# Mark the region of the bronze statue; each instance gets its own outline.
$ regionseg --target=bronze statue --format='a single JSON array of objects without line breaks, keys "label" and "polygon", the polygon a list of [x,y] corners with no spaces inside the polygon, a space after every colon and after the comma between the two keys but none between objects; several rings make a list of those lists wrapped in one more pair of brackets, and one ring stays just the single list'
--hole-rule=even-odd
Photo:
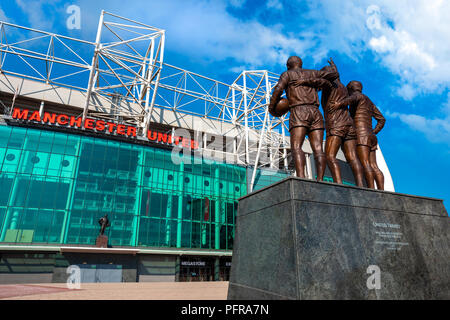
[{"label": "bronze statue", "polygon": [[[384,190],[384,175],[378,167],[376,160],[376,151],[378,142],[376,136],[384,126],[385,119],[379,110],[367,96],[362,93],[362,84],[358,81],[350,81],[347,86],[349,97],[337,102],[335,107],[350,106],[350,114],[353,119],[357,137],[357,154],[362,164],[366,181],[368,187],[374,189],[375,186],[374,179],[379,190]],[[372,129],[372,118],[376,119],[377,123],[374,129]]]},{"label": "bronze statue", "polygon": [[[341,171],[336,156],[339,149],[342,146],[346,160],[351,167],[355,180],[357,186],[363,187],[363,169],[356,153],[356,141],[357,137],[352,118],[351,119],[347,105],[336,106],[333,102],[340,101],[348,97],[347,89],[341,82],[339,76],[332,82],[322,78],[301,79],[297,81],[297,85],[306,85],[322,89],[322,93],[321,102],[324,113],[326,132],[326,143],[325,150],[327,162],[331,172],[334,182],[342,184]],[[338,69],[330,57],[330,63],[333,66],[326,66],[321,70],[328,73]]]},{"label": "bronze statue", "polygon": [[274,87],[268,110],[271,114],[275,113],[283,91],[286,91],[286,95],[289,102],[290,111],[289,126],[291,145],[291,153],[294,160],[296,172],[298,177],[305,178],[305,170],[306,159],[302,147],[304,140],[307,134],[313,152],[317,170],[317,181],[322,181],[326,165],[326,159],[322,148],[324,125],[323,117],[319,110],[318,89],[310,86],[297,85],[296,81],[300,79],[319,78],[324,78],[330,81],[336,79],[338,75],[337,70],[333,70],[333,66],[328,70],[311,70],[302,68],[302,60],[296,56],[291,56],[287,61],[287,71],[283,72],[276,86]]},{"label": "bronze statue", "polygon": [[101,226],[100,235],[104,235],[105,229],[108,227],[110,227],[110,222],[107,214],[104,214],[106,215],[99,219],[99,223]]}]

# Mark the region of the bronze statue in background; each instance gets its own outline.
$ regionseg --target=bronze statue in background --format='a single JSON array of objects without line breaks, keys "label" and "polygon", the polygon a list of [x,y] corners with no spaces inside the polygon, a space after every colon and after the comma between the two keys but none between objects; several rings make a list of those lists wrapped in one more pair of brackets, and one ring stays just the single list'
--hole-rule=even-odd
[{"label": "bronze statue in background", "polygon": [[[384,190],[384,175],[378,167],[376,159],[376,152],[378,143],[376,135],[381,131],[385,123],[385,119],[379,110],[367,96],[362,93],[362,84],[358,81],[350,81],[347,86],[349,97],[337,102],[335,108],[350,105],[350,114],[353,119],[357,137],[357,144],[356,148],[358,157],[362,164],[367,185],[370,188],[375,189],[375,182],[379,190]],[[374,129],[372,127],[372,118],[376,119],[377,123]]]},{"label": "bronze statue in background", "polygon": [[[339,76],[333,81],[322,78],[301,79],[297,81],[297,85],[306,85],[322,89],[322,93],[321,102],[324,113],[326,132],[326,142],[325,151],[327,163],[330,169],[334,182],[342,184],[342,180],[341,171],[336,156],[341,146],[344,152],[345,157],[352,170],[355,180],[357,186],[363,187],[363,169],[357,156],[356,147],[356,143],[357,135],[347,105],[336,105],[335,102],[340,101],[348,97],[347,89],[341,82]],[[330,66],[323,67],[322,71],[329,73],[337,69],[330,57]]]},{"label": "bronze statue in background", "polygon": [[105,216],[101,217],[98,222],[101,226],[100,233],[100,235],[104,235],[105,229],[108,227],[110,227],[110,222],[106,213]]},{"label": "bronze statue in background", "polygon": [[328,70],[311,70],[302,68],[302,60],[296,56],[292,56],[287,61],[287,70],[281,75],[279,80],[273,91],[269,106],[269,111],[272,115],[277,114],[278,105],[283,91],[285,91],[289,104],[290,111],[289,126],[291,145],[291,152],[294,162],[297,176],[301,178],[305,178],[305,173],[306,157],[301,147],[307,134],[313,153],[317,171],[317,181],[322,181],[326,166],[326,158],[322,148],[323,139],[324,123],[322,115],[319,110],[319,106],[318,89],[310,86],[297,85],[296,81],[301,79],[322,78],[332,81],[339,76],[333,65]]}]

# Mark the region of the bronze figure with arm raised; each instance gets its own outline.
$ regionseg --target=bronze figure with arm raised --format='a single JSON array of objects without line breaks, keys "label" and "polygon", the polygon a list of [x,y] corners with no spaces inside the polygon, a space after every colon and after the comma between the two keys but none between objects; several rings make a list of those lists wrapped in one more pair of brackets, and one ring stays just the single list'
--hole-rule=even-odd
[{"label": "bronze figure with arm raised", "polygon": [[296,56],[291,56],[287,62],[287,70],[281,75],[279,80],[273,91],[269,106],[269,111],[273,112],[281,98],[283,91],[285,91],[289,104],[290,109],[289,126],[291,145],[291,152],[294,162],[297,176],[305,179],[305,171],[306,159],[302,147],[304,140],[307,134],[313,152],[317,170],[317,180],[322,181],[325,170],[326,160],[322,146],[324,127],[324,123],[322,115],[319,110],[318,88],[309,86],[297,85],[296,81],[300,79],[319,78],[334,80],[338,75],[337,71],[333,69],[324,71],[304,69],[302,67],[302,60]]},{"label": "bronze figure with arm raised", "polygon": [[[355,180],[356,185],[362,187],[363,186],[363,169],[356,153],[356,134],[352,119],[350,116],[347,105],[340,105],[334,102],[347,98],[348,94],[346,87],[341,82],[339,77],[332,81],[321,78],[315,78],[300,80],[296,83],[300,85],[319,86],[322,90],[322,97],[321,102],[325,118],[326,136],[326,141],[325,152],[328,166],[330,169],[334,182],[343,184],[342,178],[339,164],[336,157],[341,145],[346,159],[352,170]],[[330,66],[326,66],[322,70],[333,68],[338,71],[334,63],[330,58]]]}]

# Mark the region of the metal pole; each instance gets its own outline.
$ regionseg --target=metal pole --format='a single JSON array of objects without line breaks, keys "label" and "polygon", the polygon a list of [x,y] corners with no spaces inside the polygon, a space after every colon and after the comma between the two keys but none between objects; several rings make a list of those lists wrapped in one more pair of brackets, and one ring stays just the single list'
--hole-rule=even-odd
[{"label": "metal pole", "polygon": [[281,127],[282,131],[282,140],[283,152],[284,164],[285,170],[288,170],[287,150],[286,149],[286,141],[284,125],[282,123]]},{"label": "metal pole", "polygon": [[253,191],[254,183],[258,166],[258,164],[262,147],[262,144],[267,121],[268,121],[268,104],[270,99],[269,95],[268,78],[267,70],[265,74],[266,80],[266,103],[264,120],[262,129],[261,129],[258,148],[256,157],[255,161],[255,165],[253,170],[252,177],[250,183],[250,192],[252,192]]},{"label": "metal pole", "polygon": [[94,85],[96,76],[95,76],[98,57],[101,47],[100,40],[101,42],[101,36],[104,19],[104,10],[102,10],[101,15],[99,21],[96,40],[95,45],[95,50],[94,54],[90,68],[90,74],[87,91],[86,100],[83,112],[83,123],[85,120],[87,115],[90,102],[90,99],[91,95]]},{"label": "metal pole", "polygon": [[243,90],[242,94],[244,95],[244,115],[245,133],[245,137],[246,159],[246,163],[248,166],[250,162],[249,153],[249,138],[248,117],[248,113],[247,96],[246,75],[246,71],[243,71]]},{"label": "metal pole", "polygon": [[[159,59],[159,68],[157,77],[156,81],[154,85],[154,90],[151,103],[150,104],[149,109],[146,114],[145,127],[144,136],[145,136],[148,129],[154,107],[154,105],[159,85],[160,78],[162,70],[164,53],[165,41],[165,31],[162,31],[161,37]],[[151,88],[149,87],[148,91]]]}]

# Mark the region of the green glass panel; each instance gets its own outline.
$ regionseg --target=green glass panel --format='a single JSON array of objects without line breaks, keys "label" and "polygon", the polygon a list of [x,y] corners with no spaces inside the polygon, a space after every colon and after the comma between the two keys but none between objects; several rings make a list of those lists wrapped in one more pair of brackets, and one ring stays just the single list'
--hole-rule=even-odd
[{"label": "green glass panel", "polygon": [[212,248],[211,247],[211,224],[209,223],[203,222],[202,224],[201,222],[200,232],[200,236],[201,248],[208,249]]},{"label": "green glass panel", "polygon": [[[29,230],[34,232],[35,230],[37,216],[38,210],[36,209],[24,209],[20,211],[20,213],[16,229],[21,230]],[[13,222],[11,225],[11,229],[14,224]]]},{"label": "green glass panel", "polygon": [[80,136],[72,135],[68,135],[65,147],[64,153],[67,155],[73,155],[73,156],[77,155],[77,152],[80,141]]},{"label": "green glass panel", "polygon": [[234,226],[227,226],[227,249],[231,250],[233,249],[234,233]]},{"label": "green glass panel", "polygon": [[62,230],[65,216],[65,212],[63,211],[54,211],[53,214],[50,229],[48,235],[47,242],[50,243],[60,243]]},{"label": "green glass panel", "polygon": [[226,205],[226,223],[229,224],[233,225],[234,211],[234,203],[231,203],[227,202]]},{"label": "green glass panel", "polygon": [[185,220],[189,220],[192,218],[192,214],[191,210],[192,202],[193,201],[192,196],[188,195],[183,195],[182,214],[182,219]]},{"label": "green glass panel", "polygon": [[[0,173],[0,191],[1,189],[0,196],[0,206],[7,206],[12,187],[13,183],[13,175],[9,174],[2,173],[1,175]],[[2,222],[2,220],[0,220],[0,225]]]},{"label": "green glass panel", "polygon": [[181,247],[190,248],[192,244],[191,240],[192,230],[192,226],[191,228],[192,222],[190,221],[183,221],[182,223],[181,242]]},{"label": "green glass panel", "polygon": [[198,199],[193,199],[192,204],[192,220],[195,221],[199,221],[203,220],[204,208],[204,200],[202,199],[196,198]]},{"label": "green glass panel", "polygon": [[54,154],[50,154],[48,165],[47,174],[49,176],[60,176],[63,166],[63,154],[58,154],[52,153]]},{"label": "green glass panel", "polygon": [[12,129],[11,127],[3,126],[5,125],[0,125],[0,148],[6,148],[8,144],[9,139]]},{"label": "green glass panel", "polygon": [[128,246],[132,245],[131,243],[132,229],[132,225],[134,217],[133,215],[118,214],[108,215],[111,222],[111,226],[108,230],[110,239],[110,244],[118,246]]},{"label": "green glass panel", "polygon": [[53,214],[54,214],[53,210],[42,210],[42,209],[38,211],[34,210],[33,209],[33,213],[35,216],[34,236],[33,239],[34,242],[47,243],[48,241],[48,237],[52,226]]},{"label": "green glass panel", "polygon": [[45,175],[47,171],[48,164],[50,156],[50,153],[38,152],[29,160],[34,164],[32,171],[33,175]]},{"label": "green glass panel", "polygon": [[28,129],[27,133],[26,134],[25,144],[23,149],[26,150],[33,151],[37,151],[38,146],[41,133],[39,131],[35,130]]},{"label": "green glass panel", "polygon": [[53,141],[54,137],[54,133],[49,131],[41,131],[41,133],[38,146],[37,149],[38,152],[43,152],[50,153],[52,150]]},{"label": "green glass panel", "polygon": [[74,156],[68,155],[64,155],[62,160],[61,163],[62,168],[61,169],[61,177],[73,178],[74,174],[76,167],[78,158]]},{"label": "green glass panel", "polygon": [[16,172],[18,168],[18,165],[20,161],[21,154],[21,150],[15,149],[7,149],[6,151],[6,155],[4,161],[3,160],[2,172]]},{"label": "green glass panel", "polygon": [[54,139],[52,143],[52,147],[51,152],[53,154],[64,154],[67,140],[67,135],[65,134],[59,133],[55,133],[54,135]]},{"label": "green glass panel", "polygon": [[20,163],[18,167],[18,172],[26,174],[31,174],[33,171],[34,163],[36,159],[35,158],[36,153],[35,151],[23,150],[21,156]]},{"label": "green glass panel", "polygon": [[0,207],[0,234],[1,232],[4,224],[4,220],[6,216],[6,208],[4,207]]},{"label": "green glass panel", "polygon": [[5,160],[6,152],[7,149],[3,147],[0,147],[0,168],[1,168],[4,161]]},{"label": "green glass panel", "polygon": [[9,138],[8,144],[8,148],[21,149],[22,149],[25,141],[26,135],[26,129],[17,127],[14,127]]},{"label": "green glass panel", "polygon": [[[54,202],[54,193],[47,194],[47,190],[46,187],[50,187],[50,190],[53,191],[51,187],[47,185],[47,183],[41,178],[36,177],[32,177],[30,181],[29,186],[27,193],[28,193],[26,200],[26,207],[31,208],[38,208],[42,205],[49,205],[50,209],[53,206],[48,204]],[[40,202],[42,198],[42,203]]]},{"label": "green glass panel", "polygon": [[161,220],[159,219],[145,218],[141,218],[140,226],[141,226],[141,230],[145,232],[140,233],[139,242],[140,242],[144,245],[149,246],[158,246],[160,245],[159,238],[159,232]]},{"label": "green glass panel", "polygon": [[220,228],[220,249],[227,249],[227,226],[225,225],[221,225]]},{"label": "green glass panel", "polygon": [[30,176],[18,176],[15,183],[11,196],[12,201],[10,205],[20,207],[24,207],[26,203],[29,188],[30,182]]}]

